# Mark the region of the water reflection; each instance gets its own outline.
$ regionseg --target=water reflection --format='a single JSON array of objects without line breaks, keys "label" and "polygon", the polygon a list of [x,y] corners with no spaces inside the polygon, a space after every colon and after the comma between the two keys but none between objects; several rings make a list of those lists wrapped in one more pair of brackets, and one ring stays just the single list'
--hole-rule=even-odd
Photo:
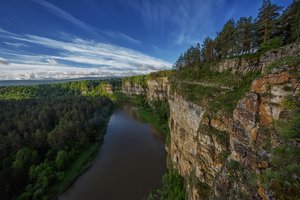
[{"label": "water reflection", "polygon": [[161,184],[161,179],[166,170],[165,157],[164,140],[160,133],[154,129],[148,124],[140,121],[135,108],[129,105],[122,105],[120,108],[116,109],[110,119],[103,143],[100,148],[99,154],[94,165],[77,180],[59,199],[66,200],[75,200],[79,199],[92,200],[111,200],[118,199],[138,200],[143,199],[149,192],[160,188]]}]

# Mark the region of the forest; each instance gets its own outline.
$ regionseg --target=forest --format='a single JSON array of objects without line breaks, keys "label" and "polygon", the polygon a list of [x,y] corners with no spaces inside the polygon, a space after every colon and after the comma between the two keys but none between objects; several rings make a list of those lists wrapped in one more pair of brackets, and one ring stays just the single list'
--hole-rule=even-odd
[{"label": "forest", "polygon": [[111,113],[113,107],[110,99],[99,95],[102,91],[97,88],[100,82],[92,81],[82,81],[57,84],[29,86],[0,87],[0,195],[2,199],[51,199],[68,187],[78,175],[93,153],[98,150],[99,142],[104,134],[106,125]]}]

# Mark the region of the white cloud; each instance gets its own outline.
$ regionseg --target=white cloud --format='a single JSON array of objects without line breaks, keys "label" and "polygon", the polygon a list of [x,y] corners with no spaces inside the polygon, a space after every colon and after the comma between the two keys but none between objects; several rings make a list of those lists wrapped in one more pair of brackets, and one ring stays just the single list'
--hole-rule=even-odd
[{"label": "white cloud", "polygon": [[11,46],[17,48],[23,47],[27,47],[28,46],[23,43],[17,43],[5,42],[3,43],[9,46]]},{"label": "white cloud", "polygon": [[50,65],[57,65],[57,61],[55,59],[51,58],[47,59],[47,60]]},{"label": "white cloud", "polygon": [[117,39],[121,39],[128,42],[139,45],[140,43],[141,45],[141,41],[138,40],[133,38],[130,36],[126,34],[120,32],[106,31],[101,31],[101,33],[106,34],[104,35],[111,37],[109,38]]},{"label": "white cloud", "polygon": [[0,57],[0,65],[8,65],[9,64],[6,60],[6,59]]},{"label": "white cloud", "polygon": [[[159,25],[163,32],[172,32],[172,34],[168,36],[174,44],[179,45],[185,44],[186,45],[191,45],[196,43],[196,41],[203,40],[205,36],[209,34],[214,33],[216,29],[216,13],[222,12],[224,8],[225,0],[188,0],[190,1],[174,0],[148,1],[139,0],[118,0],[123,3],[133,8],[140,13],[147,26],[151,29],[155,28]],[[166,23],[168,30],[163,30]],[[229,18],[232,15],[228,15]]]},{"label": "white cloud", "polygon": [[[149,73],[156,70],[167,69],[171,67],[171,63],[144,54],[138,51],[114,45],[85,40],[72,36],[65,37],[66,41],[58,40],[32,35],[19,35],[0,29],[0,37],[5,38],[19,42],[30,44],[31,52],[5,50],[0,52],[0,55],[10,62],[9,68],[2,63],[0,63],[0,70],[1,72],[0,79],[31,79],[54,78],[71,78],[89,76],[97,76],[101,77],[110,76],[124,76]],[[34,52],[34,48],[38,46],[40,48],[53,49],[56,54],[39,54]]]},{"label": "white cloud", "polygon": [[84,22],[76,18],[69,13],[63,10],[48,2],[44,0],[33,0],[33,1],[49,10],[51,12],[55,15],[70,22],[71,23],[83,29],[84,30],[88,31],[93,34],[98,35],[95,30],[96,29],[90,26]]},{"label": "white cloud", "polygon": [[42,6],[58,17],[59,17],[69,22],[85,31],[87,31],[103,39],[107,36],[114,39],[121,39],[125,41],[130,42],[134,44],[138,44],[142,43],[138,40],[133,38],[126,34],[119,32],[115,32],[107,30],[100,30],[90,25],[75,17],[69,13],[62,9],[44,0],[32,0],[36,3]]}]

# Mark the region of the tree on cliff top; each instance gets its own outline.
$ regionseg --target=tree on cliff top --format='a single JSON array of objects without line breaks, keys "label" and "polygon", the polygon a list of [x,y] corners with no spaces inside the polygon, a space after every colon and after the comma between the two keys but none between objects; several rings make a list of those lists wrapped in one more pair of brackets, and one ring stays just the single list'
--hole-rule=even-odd
[{"label": "tree on cliff top", "polygon": [[236,34],[235,21],[232,19],[231,19],[227,21],[223,27],[222,31],[218,33],[218,35],[216,39],[215,38],[216,46],[219,47],[219,58],[224,58],[228,57],[233,56],[236,51],[235,50],[236,44],[235,46],[236,40]]},{"label": "tree on cliff top", "polygon": [[252,18],[250,17],[242,17],[237,21],[236,28],[236,50],[238,55],[246,53],[250,53],[250,52],[254,45],[253,38],[254,34],[253,33],[253,29]]},{"label": "tree on cliff top", "polygon": [[255,23],[257,31],[256,31],[259,43],[264,43],[276,35],[276,29],[278,25],[280,13],[279,12],[283,8],[274,4],[269,0],[263,0],[263,4],[259,10],[258,16]]},{"label": "tree on cliff top", "polygon": [[206,63],[212,63],[215,57],[214,52],[214,43],[213,39],[209,38],[211,37],[206,37],[206,38],[203,43],[202,50],[202,60]]},{"label": "tree on cliff top", "polygon": [[281,23],[280,29],[283,39],[284,44],[286,44],[297,41],[298,43],[300,40],[300,1],[298,0],[294,0],[291,5],[288,6],[284,11],[280,20],[280,25]]}]

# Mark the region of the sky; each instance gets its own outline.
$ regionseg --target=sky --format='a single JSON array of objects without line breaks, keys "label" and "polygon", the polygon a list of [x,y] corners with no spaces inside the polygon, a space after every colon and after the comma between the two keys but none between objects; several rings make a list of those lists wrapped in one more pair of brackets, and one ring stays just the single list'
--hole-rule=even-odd
[{"label": "sky", "polygon": [[[90,77],[116,77],[150,73],[159,70],[170,69],[180,54],[191,46],[202,42],[206,36],[215,37],[216,32],[220,30],[226,21],[232,18],[237,19],[242,16],[251,16],[255,18],[263,0],[0,0],[0,80],[41,79],[56,79]],[[293,0],[273,0],[277,5],[284,6],[290,4]]]}]

